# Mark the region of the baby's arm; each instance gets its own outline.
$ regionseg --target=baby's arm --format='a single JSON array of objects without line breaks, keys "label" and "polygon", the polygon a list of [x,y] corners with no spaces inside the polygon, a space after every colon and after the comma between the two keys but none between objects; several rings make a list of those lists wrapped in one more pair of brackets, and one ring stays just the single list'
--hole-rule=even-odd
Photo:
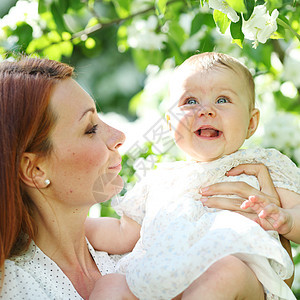
[{"label": "baby's arm", "polygon": [[85,232],[87,237],[89,241],[96,250],[106,251],[110,254],[121,254],[129,252],[132,250],[140,236],[140,230],[141,226],[136,222],[128,217],[124,215],[119,219],[106,217],[96,218],[87,218],[85,225]]},{"label": "baby's arm", "polygon": [[273,203],[271,203],[263,197],[258,195],[250,196],[248,200],[244,201],[240,208],[246,209],[250,207],[257,213],[259,218],[267,220],[276,231],[281,234],[286,238],[296,243],[300,244],[300,195],[294,192],[280,188],[276,188],[277,192],[280,198],[282,208]]}]

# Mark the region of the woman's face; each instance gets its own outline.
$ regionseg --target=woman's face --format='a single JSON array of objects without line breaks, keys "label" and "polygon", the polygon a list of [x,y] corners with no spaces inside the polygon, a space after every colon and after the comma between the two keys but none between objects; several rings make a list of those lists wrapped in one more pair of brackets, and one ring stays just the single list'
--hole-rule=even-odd
[{"label": "woman's face", "polygon": [[95,203],[106,201],[121,191],[123,187],[123,183],[122,179],[118,174],[121,169],[121,157],[118,151],[118,147],[121,146],[125,139],[124,134],[101,121],[97,114],[95,104],[92,98],[72,79],[66,79],[58,83],[53,92],[51,97],[50,104],[57,117],[56,123],[50,137],[53,144],[53,150],[49,158],[48,168],[49,172],[47,175],[51,182],[51,191],[53,198],[58,200],[61,203],[66,203],[69,205],[80,206],[91,205]]}]

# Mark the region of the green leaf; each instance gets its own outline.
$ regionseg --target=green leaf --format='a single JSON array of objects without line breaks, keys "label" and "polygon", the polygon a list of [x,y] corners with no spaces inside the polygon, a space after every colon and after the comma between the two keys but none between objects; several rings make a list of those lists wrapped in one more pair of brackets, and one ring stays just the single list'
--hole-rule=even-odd
[{"label": "green leaf", "polygon": [[65,25],[64,21],[63,16],[60,11],[59,8],[56,3],[53,2],[51,5],[51,12],[52,14],[57,27],[57,30],[60,32],[67,31],[65,27]]},{"label": "green leaf", "polygon": [[245,0],[246,11],[247,12],[243,13],[243,17],[246,22],[251,16],[253,12],[255,4],[255,0],[247,0],[246,2]]},{"label": "green leaf", "polygon": [[2,18],[9,12],[10,8],[16,5],[17,0],[5,0],[3,1],[4,0],[0,1],[0,18]]},{"label": "green leaf", "polygon": [[231,7],[237,12],[240,13],[246,13],[247,11],[246,6],[245,8],[244,0],[226,0],[226,1],[229,5]]},{"label": "green leaf", "polygon": [[179,24],[177,21],[171,21],[169,24],[169,32],[168,32],[170,37],[180,46],[181,46],[184,41],[186,37],[186,34],[183,29]]},{"label": "green leaf", "polygon": [[207,14],[200,13],[196,14],[192,21],[191,25],[191,29],[190,34],[191,36],[199,31],[203,25],[205,25],[211,28],[213,28],[215,27],[215,23],[211,13]]},{"label": "green leaf", "polygon": [[300,40],[300,36],[289,24],[289,22],[286,17],[285,17],[281,15],[279,15],[277,19],[277,24],[288,30],[294,35],[298,38],[299,42]]},{"label": "green leaf", "polygon": [[268,9],[271,13],[274,9],[278,8],[281,8],[283,5],[282,0],[268,0],[267,3],[267,11]]},{"label": "green leaf", "polygon": [[20,45],[23,50],[27,48],[32,39],[32,36],[33,30],[31,26],[24,22],[20,22],[22,23],[18,23],[17,26],[16,31],[15,29],[14,34],[18,36],[18,45]]},{"label": "green leaf", "polygon": [[232,38],[232,42],[235,43],[242,48],[243,48],[242,46],[244,39],[244,35],[242,31],[242,18],[240,17],[239,21],[235,23],[233,21],[230,25],[230,31]]},{"label": "green leaf", "polygon": [[130,15],[130,11],[131,3],[133,1],[127,0],[114,0],[112,1],[115,7],[117,13],[120,18],[125,18],[129,16]]},{"label": "green leaf", "polygon": [[50,7],[49,6],[44,0],[39,0],[38,3],[38,13],[41,14],[47,12]]},{"label": "green leaf", "polygon": [[141,102],[141,97],[143,93],[143,90],[142,90],[132,97],[129,103],[129,112],[133,115],[135,115],[138,107]]},{"label": "green leaf", "polygon": [[222,33],[224,34],[229,25],[231,21],[230,20],[227,16],[227,15],[222,12],[218,10],[214,10],[213,15],[214,20],[216,24]]},{"label": "green leaf", "polygon": [[165,14],[167,5],[167,0],[155,0],[156,15],[157,14],[159,16],[163,16]]}]

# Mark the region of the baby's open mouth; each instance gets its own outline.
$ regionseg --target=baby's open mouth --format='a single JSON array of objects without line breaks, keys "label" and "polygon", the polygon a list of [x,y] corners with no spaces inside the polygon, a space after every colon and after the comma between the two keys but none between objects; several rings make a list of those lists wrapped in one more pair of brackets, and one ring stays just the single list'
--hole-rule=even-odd
[{"label": "baby's open mouth", "polygon": [[205,137],[212,138],[221,136],[222,133],[223,132],[216,129],[209,127],[206,128],[204,127],[201,128],[195,131],[196,135],[198,135],[200,137]]}]

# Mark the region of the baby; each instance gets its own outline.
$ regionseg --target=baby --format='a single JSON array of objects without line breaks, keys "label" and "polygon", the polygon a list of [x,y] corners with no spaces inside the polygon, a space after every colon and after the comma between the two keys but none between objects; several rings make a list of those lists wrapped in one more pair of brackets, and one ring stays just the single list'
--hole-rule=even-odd
[{"label": "baby", "polygon": [[[193,160],[161,164],[156,170],[151,172],[118,202],[112,203],[115,209],[122,217],[120,222],[107,219],[88,220],[86,227],[88,239],[96,249],[115,254],[123,253],[130,250],[140,233],[140,237],[132,252],[120,260],[118,264],[119,273],[125,274],[127,283],[131,291],[140,299],[172,299],[178,295],[190,299],[198,299],[201,295],[196,291],[206,287],[205,275],[208,269],[218,272],[225,268],[225,272],[243,269],[245,287],[237,282],[237,295],[249,299],[264,299],[264,293],[267,299],[296,299],[284,280],[293,274],[293,265],[287,253],[281,245],[276,231],[265,231],[256,223],[234,212],[209,208],[202,203],[199,189],[218,182],[243,181],[259,189],[257,178],[243,174],[234,177],[225,175],[233,167],[247,163],[262,163],[267,166],[277,191],[280,196],[282,208],[267,204],[257,197],[251,197],[243,203],[243,208],[251,207],[263,218],[268,217],[275,220],[274,229],[299,244],[299,230],[298,221],[300,198],[300,171],[289,159],[275,150],[255,149],[239,150],[245,140],[255,132],[259,121],[259,111],[255,107],[254,83],[250,72],[243,64],[229,56],[217,53],[202,53],[191,57],[175,70],[170,87],[170,100],[175,104],[166,115],[176,143]],[[109,227],[110,237],[97,236],[97,228],[101,226]],[[206,293],[212,298],[202,297],[200,299],[223,299],[213,295],[212,287],[207,285]],[[106,244],[111,245],[113,238],[116,246],[108,248]],[[224,299],[232,298],[224,292]]]}]

